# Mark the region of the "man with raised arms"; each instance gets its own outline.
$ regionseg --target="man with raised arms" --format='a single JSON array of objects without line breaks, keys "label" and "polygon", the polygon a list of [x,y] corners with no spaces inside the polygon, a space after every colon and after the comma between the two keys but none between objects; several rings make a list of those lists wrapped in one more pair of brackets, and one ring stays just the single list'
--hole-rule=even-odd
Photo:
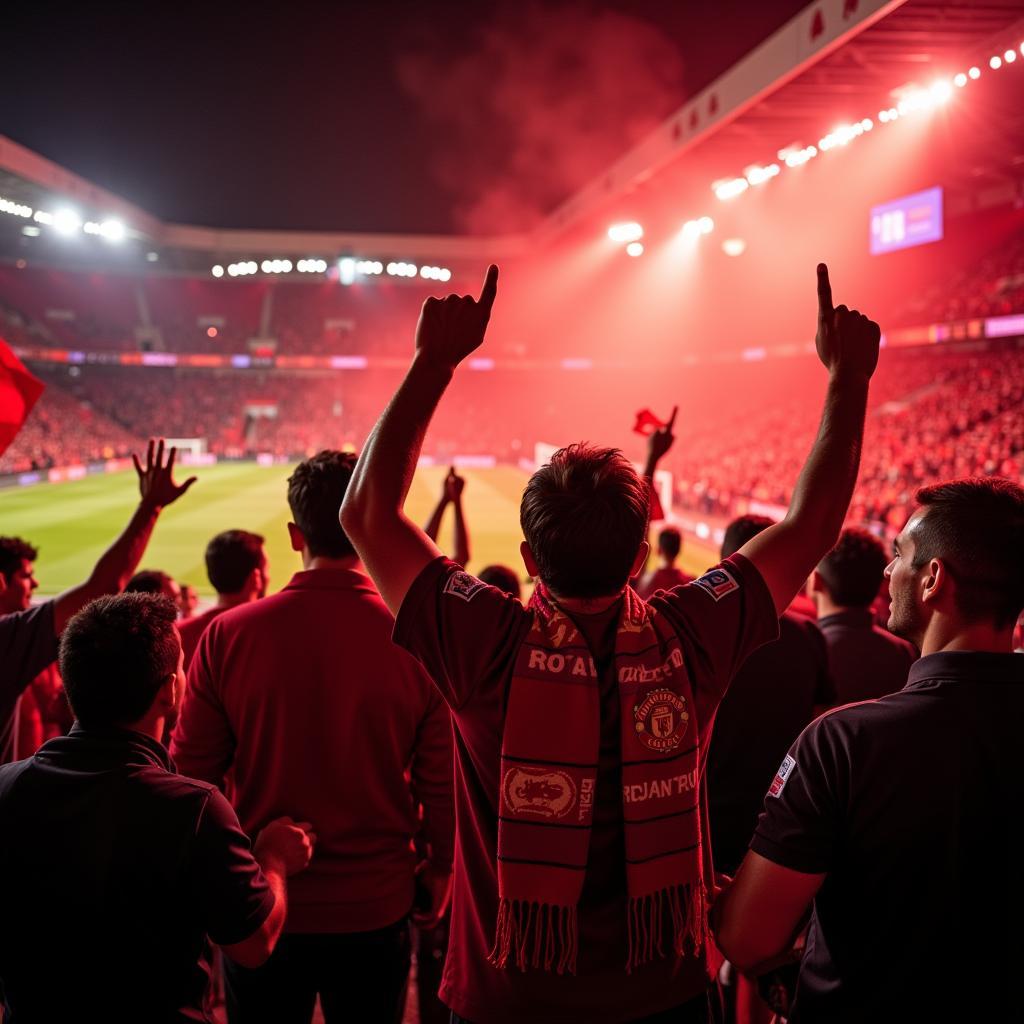
[{"label": "man with raised arms", "polygon": [[449,562],[403,510],[428,424],[459,363],[481,345],[497,293],[498,269],[489,267],[480,297],[428,298],[417,328],[413,364],[366,444],[340,511],[344,528],[397,620],[395,638],[422,661],[451,708],[456,732],[457,843],[451,945],[440,995],[457,1021],[491,1024],[649,1021],[704,1022],[709,1014],[704,953],[707,902],[714,887],[701,778],[715,709],[746,654],[778,634],[778,618],[839,534],[857,474],[869,380],[877,361],[880,328],[862,315],[832,305],[827,269],[818,267],[818,352],[830,378],[822,424],[786,517],[698,580],[643,602],[627,584],[646,560],[650,489],[619,451],[579,443],[559,451],[528,482],[521,505],[524,563],[539,584],[528,608]]}]

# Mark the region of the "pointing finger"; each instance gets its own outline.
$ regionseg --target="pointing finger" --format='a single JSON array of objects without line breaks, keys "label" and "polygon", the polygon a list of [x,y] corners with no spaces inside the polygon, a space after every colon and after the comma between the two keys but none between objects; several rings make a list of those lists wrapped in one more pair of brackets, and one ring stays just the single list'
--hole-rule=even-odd
[{"label": "pointing finger", "polygon": [[832,302],[832,295],[827,265],[823,263],[817,265],[817,289],[819,312],[819,316],[826,317],[833,311]]},{"label": "pointing finger", "polygon": [[497,265],[491,264],[488,268],[486,273],[484,282],[478,303],[483,310],[485,315],[489,316],[495,300],[497,292],[497,285],[499,272]]},{"label": "pointing finger", "polygon": [[667,428],[670,432],[674,426],[678,410],[678,406],[674,406],[672,413],[669,420],[666,425]]}]

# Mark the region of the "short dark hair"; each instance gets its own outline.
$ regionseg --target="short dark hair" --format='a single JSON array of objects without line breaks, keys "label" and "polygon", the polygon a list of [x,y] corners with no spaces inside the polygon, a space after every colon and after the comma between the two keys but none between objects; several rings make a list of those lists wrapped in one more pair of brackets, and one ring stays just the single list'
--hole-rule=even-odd
[{"label": "short dark hair", "polygon": [[294,521],[301,531],[312,555],[339,558],[355,554],[354,547],[339,522],[339,511],[357,460],[356,454],[332,450],[324,450],[300,463],[288,479],[288,501]]},{"label": "short dark hair", "polygon": [[666,526],[658,533],[658,550],[671,559],[678,557],[682,547],[682,535],[678,528],[671,526]]},{"label": "short dark hair", "polygon": [[739,517],[730,522],[724,533],[720,557],[724,559],[729,557],[741,548],[751,539],[775,524],[774,520],[766,516],[747,514]]},{"label": "short dark hair", "polygon": [[869,607],[878,595],[884,576],[884,571],[889,561],[887,550],[881,541],[866,529],[851,527],[843,530],[836,545],[821,561],[817,567],[817,571],[825,585],[833,602],[838,606],[863,609]]},{"label": "short dark hair", "polygon": [[126,584],[124,592],[129,593],[156,595],[162,594],[165,581],[171,581],[169,574],[159,570],[147,570],[137,571]]},{"label": "short dark hair", "polygon": [[553,453],[550,462],[535,472],[528,483],[521,502],[520,521],[524,536],[537,564],[540,577],[558,596],[588,598],[614,594],[625,586],[648,527],[650,494],[648,486],[620,451],[580,443],[563,448]]},{"label": "short dark hair", "polygon": [[516,598],[521,598],[521,587],[519,578],[516,572],[509,567],[498,564],[485,567],[477,576],[482,581]]},{"label": "short dark hair", "polygon": [[233,594],[239,592],[252,571],[260,566],[265,538],[261,535],[243,530],[234,529],[221,532],[210,540],[205,551],[205,563],[209,581],[218,594]]},{"label": "short dark hair", "polygon": [[19,570],[23,561],[34,562],[38,556],[38,551],[33,545],[19,537],[11,536],[2,536],[0,540],[0,574],[9,580],[12,574]]},{"label": "short dark hair", "polygon": [[138,593],[100,597],[88,604],[70,620],[61,637],[59,652],[59,667],[69,702],[79,722],[88,729],[133,724],[146,714],[168,676],[176,673],[181,646],[175,624],[177,609],[167,597]]},{"label": "short dark hair", "polygon": [[1002,477],[979,477],[951,481],[920,489],[916,495],[918,503],[926,509],[916,533],[912,566],[916,571],[933,558],[941,559],[955,580],[958,609],[968,622],[991,621],[998,629],[1013,625],[1024,605],[1024,488]]}]

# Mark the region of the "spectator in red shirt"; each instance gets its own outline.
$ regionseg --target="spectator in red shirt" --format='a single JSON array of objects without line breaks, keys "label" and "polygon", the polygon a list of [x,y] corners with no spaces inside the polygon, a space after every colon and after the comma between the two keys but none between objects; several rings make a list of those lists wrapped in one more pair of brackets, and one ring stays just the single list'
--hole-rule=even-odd
[{"label": "spectator in red shirt", "polygon": [[[220,785],[230,768],[234,803],[244,827],[251,831],[285,811],[313,823],[319,841],[311,867],[294,882],[284,936],[268,963],[257,971],[226,965],[228,1012],[233,1023],[259,1020],[310,1021],[318,994],[326,1020],[401,1021],[410,957],[409,918],[417,879],[426,898],[418,908],[418,923],[432,927],[444,912],[449,893],[453,837],[451,728],[449,713],[414,659],[391,643],[393,619],[363,569],[336,516],[357,457],[327,450],[301,463],[289,479],[290,539],[304,566],[280,593],[224,611],[207,626],[192,662],[182,714],[172,741],[172,752],[182,771]],[[428,855],[418,869],[411,840],[420,831]]]},{"label": "spectator in red shirt", "polygon": [[195,650],[204,631],[212,620],[229,609],[265,597],[269,582],[268,563],[264,548],[264,539],[261,535],[242,530],[228,530],[220,533],[210,540],[205,551],[205,561],[208,578],[218,595],[216,603],[212,607],[192,618],[179,622],[178,627],[185,658],[186,669],[190,666]]},{"label": "spectator in red shirt", "polygon": [[876,624],[872,604],[876,600],[888,560],[886,549],[876,537],[864,529],[849,528],[844,530],[837,545],[823,559],[811,577],[809,591],[816,603],[819,626],[826,640],[831,674],[836,687],[838,703],[846,704],[880,697],[903,688],[917,652],[912,644]]},{"label": "spectator in red shirt", "polygon": [[180,584],[179,615],[182,620],[186,620],[194,616],[199,603],[197,593],[195,587],[187,583]]},{"label": "spectator in red shirt", "polygon": [[677,567],[676,563],[682,548],[682,534],[675,526],[664,526],[659,533],[657,541],[657,552],[658,564],[657,568],[641,577],[636,588],[638,594],[645,600],[650,598],[657,590],[670,590],[675,587],[691,582],[693,578]]},{"label": "spectator in red shirt", "polygon": [[426,430],[456,368],[482,342],[497,290],[497,267],[489,268],[480,298],[427,299],[420,317],[413,364],[368,441],[341,510],[342,523],[397,618],[395,639],[422,659],[452,710],[456,733],[458,830],[451,944],[441,995],[457,1020],[494,1024],[708,1019],[703,943],[706,902],[714,892],[703,795],[703,766],[715,709],[745,654],[777,635],[777,618],[839,533],[856,477],[869,380],[878,359],[879,328],[859,314],[833,308],[826,268],[818,268],[818,351],[830,374],[825,413],[818,439],[796,487],[788,516],[699,580],[643,603],[627,585],[646,560],[650,489],[618,451],[575,445],[560,451],[528,482],[521,508],[526,568],[540,580],[529,610],[446,559],[402,511]]}]

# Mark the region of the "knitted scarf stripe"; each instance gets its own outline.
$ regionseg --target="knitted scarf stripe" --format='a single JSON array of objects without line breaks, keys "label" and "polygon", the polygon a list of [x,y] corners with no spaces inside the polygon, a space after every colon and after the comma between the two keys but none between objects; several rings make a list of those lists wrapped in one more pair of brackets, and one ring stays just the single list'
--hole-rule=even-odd
[{"label": "knitted scarf stripe", "polygon": [[[600,745],[600,689],[593,657],[574,622],[539,584],[532,599],[533,624],[516,658],[503,734],[498,836],[499,911],[491,962],[496,965],[575,972],[579,949],[578,910],[588,859]],[[653,958],[701,947],[705,936],[702,842],[703,822],[698,775],[700,755],[692,692],[678,640],[632,590],[626,590],[616,634],[614,666],[621,704],[622,793],[628,899],[625,924],[628,937],[627,971]]]}]

